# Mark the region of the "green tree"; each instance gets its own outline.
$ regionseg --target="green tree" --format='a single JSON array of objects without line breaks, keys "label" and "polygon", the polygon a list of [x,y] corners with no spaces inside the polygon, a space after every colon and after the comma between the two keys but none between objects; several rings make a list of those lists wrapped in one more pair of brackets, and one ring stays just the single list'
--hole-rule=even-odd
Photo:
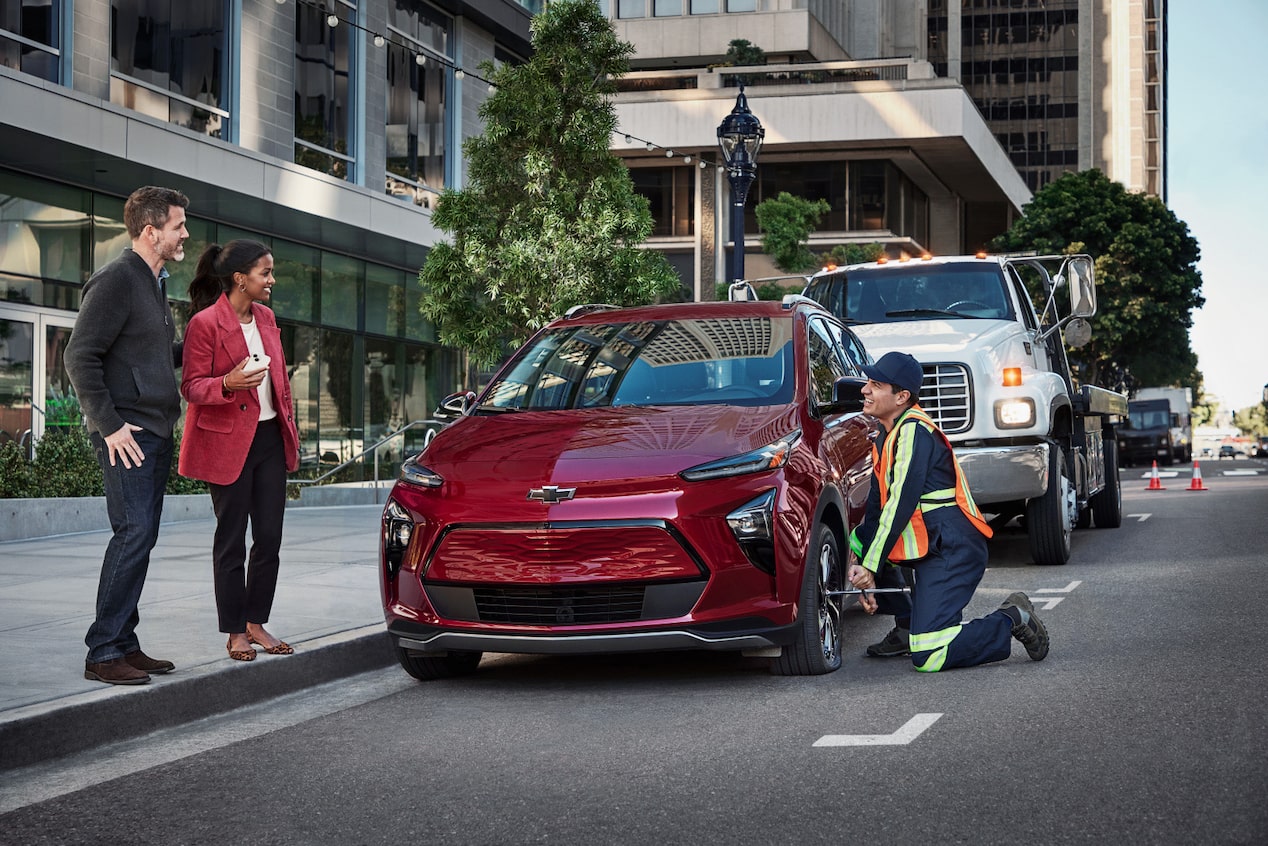
[{"label": "green tree", "polygon": [[763,234],[762,243],[764,252],[771,256],[776,266],[787,273],[800,273],[816,266],[816,256],[805,246],[809,236],[821,219],[831,208],[828,202],[822,199],[813,202],[782,191],[776,197],[764,200],[755,207],[756,218]]},{"label": "green tree", "polygon": [[766,64],[766,58],[763,50],[746,39],[733,39],[729,43],[726,55],[726,62],[733,66],[749,66]]},{"label": "green tree", "polygon": [[469,172],[467,188],[443,192],[432,220],[454,240],[433,246],[419,275],[423,290],[419,311],[436,326],[441,343],[468,349],[476,362],[490,365],[559,313],[575,304],[598,301],[626,305],[649,303],[677,292],[681,281],[662,254],[638,248],[649,235],[653,224],[647,200],[635,192],[627,168],[608,150],[609,139],[617,124],[610,96],[615,90],[614,80],[627,71],[631,44],[617,40],[611,24],[592,0],[558,0],[531,21],[533,58],[522,65],[481,63],[481,72],[497,86],[479,109],[485,132],[463,143]]},{"label": "green tree", "polygon": [[1234,412],[1233,421],[1234,425],[1245,435],[1259,436],[1268,433],[1268,417],[1265,413],[1264,405],[1260,403]]},{"label": "green tree", "polygon": [[1196,355],[1191,348],[1188,335],[1193,310],[1203,305],[1201,274],[1196,267],[1200,248],[1185,224],[1156,197],[1130,192],[1095,169],[1063,176],[1038,191],[1010,230],[992,243],[993,249],[1004,251],[1034,250],[1040,254],[1086,252],[1096,261],[1098,313],[1092,320],[1093,340],[1071,356],[1081,382],[1089,384],[1125,384],[1130,387],[1179,384],[1194,387],[1200,384]]},{"label": "green tree", "polygon": [[830,251],[820,254],[817,260],[818,265],[825,266],[830,264],[840,267],[875,261],[885,254],[885,249],[879,242],[870,244],[850,244],[834,246]]}]

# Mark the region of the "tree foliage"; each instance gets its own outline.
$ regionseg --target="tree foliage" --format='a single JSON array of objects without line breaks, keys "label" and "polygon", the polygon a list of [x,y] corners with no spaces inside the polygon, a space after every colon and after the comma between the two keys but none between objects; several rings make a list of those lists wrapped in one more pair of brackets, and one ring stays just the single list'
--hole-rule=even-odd
[{"label": "tree foliage", "polygon": [[1092,319],[1093,338],[1090,344],[1074,352],[1071,361],[1083,383],[1135,387],[1181,385],[1197,390],[1201,379],[1188,336],[1193,310],[1202,306],[1199,244],[1183,222],[1156,197],[1131,192],[1096,169],[1064,175],[1038,191],[1010,230],[992,243],[993,249],[1004,251],[1032,250],[1041,254],[1086,252],[1095,259],[1098,311]]},{"label": "tree foliage", "polygon": [[594,301],[626,305],[647,303],[677,292],[681,281],[662,254],[638,248],[651,232],[652,220],[647,200],[635,192],[627,169],[608,149],[617,120],[610,99],[615,79],[627,71],[631,44],[617,40],[611,24],[592,0],[558,0],[532,20],[533,57],[524,65],[480,66],[497,88],[479,108],[485,132],[464,142],[469,185],[442,193],[432,220],[454,240],[433,246],[420,273],[422,314],[436,326],[441,343],[468,349],[477,362],[491,364],[559,313],[575,304]]},{"label": "tree foliage", "polygon": [[870,244],[848,244],[835,246],[829,251],[818,255],[818,265],[823,266],[831,264],[839,267],[875,261],[885,254],[884,246],[878,242]]},{"label": "tree foliage", "polygon": [[766,64],[766,57],[763,50],[746,39],[738,38],[730,41],[727,49],[726,58],[727,63],[734,66],[749,66]]},{"label": "tree foliage", "polygon": [[803,272],[816,266],[816,257],[807,247],[808,238],[817,226],[823,215],[832,209],[826,200],[812,201],[781,191],[776,197],[764,200],[755,207],[756,218],[763,234],[762,243],[764,252],[771,257],[777,267],[788,273]]}]

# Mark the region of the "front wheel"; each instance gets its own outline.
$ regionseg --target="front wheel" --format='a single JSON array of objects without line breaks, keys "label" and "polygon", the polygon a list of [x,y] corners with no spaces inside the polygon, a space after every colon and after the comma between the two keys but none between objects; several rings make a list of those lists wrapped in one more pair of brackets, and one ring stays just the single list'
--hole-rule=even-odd
[{"label": "front wheel", "polygon": [[827,525],[818,527],[817,538],[804,569],[798,606],[797,637],[793,643],[784,647],[779,657],[772,661],[771,672],[780,675],[815,675],[833,672],[841,666],[842,620],[845,596],[827,594],[845,589],[845,573],[836,536]]},{"label": "front wheel", "polygon": [[1105,478],[1105,487],[1091,498],[1091,510],[1097,528],[1119,528],[1122,522],[1122,503],[1120,477],[1117,461],[1117,443],[1113,438],[1104,439]]},{"label": "front wheel", "polygon": [[1049,451],[1048,488],[1044,494],[1028,501],[1026,512],[1030,551],[1036,565],[1063,565],[1069,562],[1071,550],[1071,537],[1074,524],[1077,518],[1077,496],[1068,474],[1064,452],[1058,444],[1051,444]]},{"label": "front wheel", "polygon": [[451,678],[468,675],[475,671],[482,657],[482,652],[452,652],[442,656],[429,656],[396,646],[395,650],[399,663],[408,674],[419,681],[427,681],[444,678]]}]

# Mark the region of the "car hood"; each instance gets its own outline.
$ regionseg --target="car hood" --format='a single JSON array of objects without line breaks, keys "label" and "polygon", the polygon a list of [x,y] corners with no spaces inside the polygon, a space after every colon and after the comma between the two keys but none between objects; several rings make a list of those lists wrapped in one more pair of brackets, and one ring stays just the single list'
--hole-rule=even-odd
[{"label": "car hood", "polygon": [[540,412],[530,411],[463,417],[436,435],[418,461],[447,479],[493,479],[506,483],[557,484],[610,481],[628,483],[634,479],[671,476],[694,465],[758,449],[790,433],[797,425],[793,406],[744,407],[706,405],[633,407]]},{"label": "car hood", "polygon": [[1021,335],[1018,324],[1008,321],[981,319],[936,319],[877,324],[858,324],[850,327],[862,339],[870,354],[877,358],[885,352],[898,350],[910,353],[921,361],[962,360],[964,351],[997,349],[1006,345]]}]

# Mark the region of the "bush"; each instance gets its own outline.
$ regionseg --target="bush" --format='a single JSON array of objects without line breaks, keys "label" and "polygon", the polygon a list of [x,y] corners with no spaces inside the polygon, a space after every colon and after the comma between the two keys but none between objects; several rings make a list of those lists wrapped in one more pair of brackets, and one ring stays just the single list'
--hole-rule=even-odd
[{"label": "bush", "polygon": [[[49,428],[35,444],[35,460],[29,462],[17,442],[9,442],[0,447],[0,498],[76,497],[104,495],[103,477],[88,434],[83,426],[57,426]],[[176,457],[179,453],[181,430],[175,432],[173,467],[166,488],[166,494],[200,494],[208,491],[205,483],[180,476],[175,470]]]}]

